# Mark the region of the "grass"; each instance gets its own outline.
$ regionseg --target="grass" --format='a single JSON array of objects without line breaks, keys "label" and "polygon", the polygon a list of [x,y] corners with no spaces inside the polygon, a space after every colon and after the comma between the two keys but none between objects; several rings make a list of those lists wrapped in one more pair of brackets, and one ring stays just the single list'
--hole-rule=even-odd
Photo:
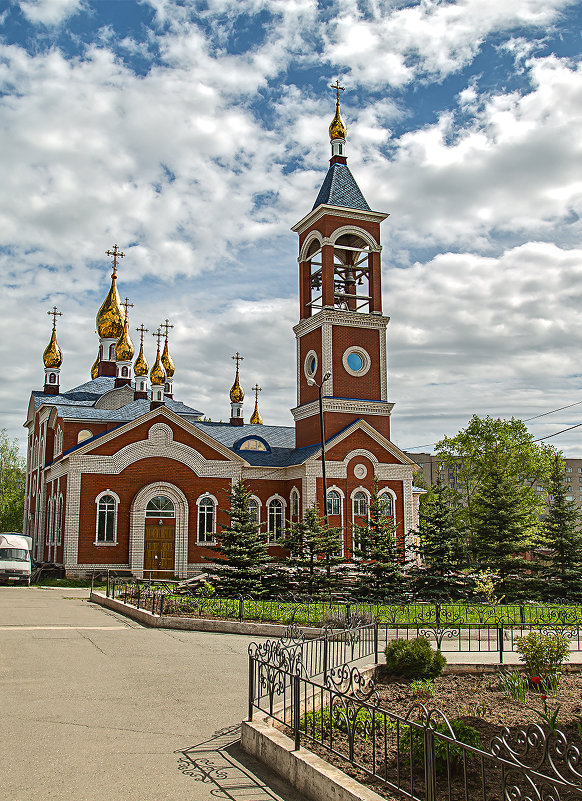
[{"label": "grass", "polygon": [[[53,587],[76,588],[91,588],[91,579],[55,578],[41,578],[37,581],[31,583],[31,586],[38,587]],[[107,586],[105,582],[96,582],[94,584],[94,589],[103,589]]]}]

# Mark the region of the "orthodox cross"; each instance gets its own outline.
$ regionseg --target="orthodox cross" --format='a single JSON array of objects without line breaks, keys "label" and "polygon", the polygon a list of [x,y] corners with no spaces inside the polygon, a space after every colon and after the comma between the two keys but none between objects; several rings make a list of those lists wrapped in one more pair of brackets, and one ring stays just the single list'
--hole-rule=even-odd
[{"label": "orthodox cross", "polygon": [[116,277],[118,258],[122,258],[126,255],[123,252],[119,251],[117,244],[115,244],[112,250],[107,250],[106,255],[113,257],[113,273],[112,277]]},{"label": "orthodox cross", "polygon": [[148,333],[148,329],[144,327],[142,322],[141,327],[136,328],[136,331],[140,333],[141,337],[141,343],[143,346],[143,339],[144,333]]},{"label": "orthodox cross", "polygon": [[262,388],[258,386],[258,382],[251,390],[255,392],[256,400],[257,405],[258,403],[258,393],[263,390],[262,389]]},{"label": "orthodox cross", "polygon": [[160,349],[160,342],[163,337],[163,335],[160,328],[158,328],[157,332],[155,332],[151,335],[155,338],[157,338],[157,343],[158,353]]},{"label": "orthodox cross", "polygon": [[331,88],[336,90],[336,102],[339,103],[339,91],[345,91],[344,87],[340,86],[339,81],[339,79],[336,79],[336,83],[329,86]]},{"label": "orthodox cross", "polygon": [[56,307],[55,305],[51,311],[47,311],[47,315],[52,316],[53,318],[53,330],[56,330],[56,317],[58,316],[62,316],[62,313],[58,312]]},{"label": "orthodox cross", "polygon": [[126,297],[124,302],[120,303],[125,309],[125,314],[127,320],[128,318],[128,308],[133,308],[135,304],[129,303],[128,297]]},{"label": "orthodox cross", "polygon": [[168,333],[169,329],[173,329],[174,326],[170,324],[168,318],[166,318],[165,322],[160,325],[160,329],[165,329],[165,340],[167,341],[168,337]]},{"label": "orthodox cross", "polygon": [[232,360],[236,360],[236,369],[238,373],[239,367],[239,362],[245,359],[241,356],[237,350],[236,355],[232,356]]}]

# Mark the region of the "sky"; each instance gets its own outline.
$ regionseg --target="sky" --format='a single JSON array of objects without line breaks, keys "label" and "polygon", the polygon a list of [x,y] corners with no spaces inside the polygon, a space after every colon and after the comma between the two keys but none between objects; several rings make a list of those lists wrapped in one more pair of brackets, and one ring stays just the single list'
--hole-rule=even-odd
[{"label": "sky", "polygon": [[392,439],[401,449],[427,450],[444,435],[454,435],[474,414],[527,419],[530,431],[573,457],[582,455],[582,426],[558,433],[582,422],[582,8],[571,0],[321,0],[0,0],[0,310],[1,338],[0,427],[25,444],[24,422],[31,390],[44,386],[42,354],[51,334],[50,308],[59,307],[58,338],[63,354],[61,389],[86,382],[98,348],[94,317],[110,286],[110,261],[104,252],[117,243],[126,255],[119,267],[119,291],[131,300],[130,329],[146,325],[146,355],[151,364],[156,354],[152,333],[166,317],[173,323],[169,347],[176,365],[174,395],[215,420],[228,419],[235,351],[242,353],[241,382],[246,391],[245,415],[251,417],[254,383],[261,385],[260,410],[266,424],[292,425],[296,375],[294,325],[298,320],[297,236],[289,229],[310,210],[328,168],[330,148],[327,130],[335,109],[331,82],[342,83],[342,115],[348,130],[348,164],[371,208],[390,214],[382,226],[384,311],[388,316],[389,400],[393,402]]}]

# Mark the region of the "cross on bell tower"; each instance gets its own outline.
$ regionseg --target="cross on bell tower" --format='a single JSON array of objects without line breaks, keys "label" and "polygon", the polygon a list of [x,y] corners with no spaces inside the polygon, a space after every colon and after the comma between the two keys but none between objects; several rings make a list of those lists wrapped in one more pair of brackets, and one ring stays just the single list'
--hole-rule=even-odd
[{"label": "cross on bell tower", "polygon": [[43,357],[45,372],[44,393],[50,395],[57,395],[60,391],[60,368],[62,364],[62,353],[57,341],[56,330],[56,318],[63,315],[58,311],[55,305],[52,310],[47,311],[47,315],[53,317],[51,338],[44,352]]},{"label": "cross on bell tower", "polygon": [[236,361],[236,372],[235,379],[230,391],[231,411],[230,423],[233,425],[237,425],[242,426],[244,423],[243,411],[244,391],[240,385],[239,376],[239,364],[244,358],[238,352],[231,358]]}]

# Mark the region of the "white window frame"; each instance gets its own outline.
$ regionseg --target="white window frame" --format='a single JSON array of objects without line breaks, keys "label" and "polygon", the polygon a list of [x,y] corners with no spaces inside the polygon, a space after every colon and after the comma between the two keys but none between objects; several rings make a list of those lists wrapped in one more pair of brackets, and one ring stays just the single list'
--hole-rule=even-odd
[{"label": "white window frame", "polygon": [[[93,545],[100,547],[109,547],[117,545],[118,511],[120,500],[118,495],[110,489],[106,489],[98,494],[95,499],[96,509],[95,539]],[[112,540],[98,540],[99,520],[99,501],[105,496],[111,496],[114,501],[113,537]]]},{"label": "white window frame", "polygon": [[[356,535],[358,525],[355,521],[356,517],[362,518],[365,517],[369,522],[371,496],[369,491],[361,485],[353,490],[350,496],[352,533],[352,555],[359,546],[357,545],[358,539]],[[361,493],[366,497],[367,510],[366,515],[356,514],[355,507],[355,496]]]},{"label": "white window frame", "polygon": [[50,546],[51,542],[51,535],[52,503],[50,498],[47,503],[47,518],[45,524],[45,544]]},{"label": "white window frame", "polygon": [[[197,544],[201,546],[207,546],[216,544],[217,509],[218,505],[217,498],[209,492],[205,492],[198,497],[196,503],[197,510],[196,523]],[[200,524],[201,502],[208,497],[212,502],[213,506],[212,529],[212,537],[208,538],[208,534],[206,531],[204,535],[207,539],[201,539]]]},{"label": "white window frame", "polygon": [[261,508],[262,504],[260,498],[254,494],[249,497],[249,504],[252,500],[256,505],[256,523],[259,527],[261,524]]},{"label": "white window frame", "polygon": [[64,500],[62,492],[59,495],[57,507],[58,511],[57,518],[58,524],[56,544],[59,547],[62,543],[62,535],[64,519],[63,518]]},{"label": "white window frame", "polygon": [[395,525],[396,521],[396,493],[390,487],[385,487],[380,490],[378,494],[379,501],[384,496],[390,496],[392,504],[392,515],[386,515],[387,519],[392,519],[392,521]]},{"label": "white window frame", "polygon": [[[287,505],[285,499],[277,494],[270,497],[266,503],[267,515],[267,527],[268,543],[278,543],[284,536],[285,529],[286,509]],[[278,501],[281,505],[281,528],[278,536],[272,536],[277,533],[271,527],[272,522],[271,507],[274,501]]]},{"label": "white window frame", "polygon": [[[298,521],[300,518],[300,495],[299,490],[294,486],[290,493],[290,518],[296,517]],[[295,509],[295,504],[296,506],[296,512]]]},{"label": "white window frame", "polygon": [[61,454],[63,449],[63,432],[59,424],[56,430],[55,435],[55,444],[54,453],[55,457]]}]

